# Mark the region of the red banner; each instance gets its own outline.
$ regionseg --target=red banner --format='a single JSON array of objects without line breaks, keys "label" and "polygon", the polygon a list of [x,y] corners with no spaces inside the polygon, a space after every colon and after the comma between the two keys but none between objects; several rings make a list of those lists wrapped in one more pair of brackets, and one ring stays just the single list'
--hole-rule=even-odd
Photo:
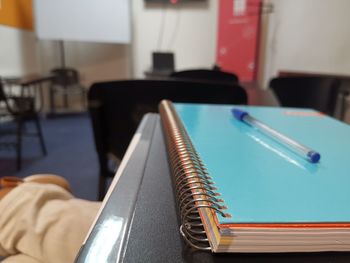
[{"label": "red banner", "polygon": [[217,65],[223,70],[237,74],[241,81],[251,81],[256,80],[258,67],[258,54],[261,10],[262,0],[220,0],[219,11],[217,52]]}]

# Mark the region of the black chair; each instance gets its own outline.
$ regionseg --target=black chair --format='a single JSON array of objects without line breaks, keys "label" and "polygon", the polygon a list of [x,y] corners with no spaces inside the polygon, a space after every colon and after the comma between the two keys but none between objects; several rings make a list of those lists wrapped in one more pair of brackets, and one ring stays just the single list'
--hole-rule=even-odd
[{"label": "black chair", "polygon": [[50,114],[56,114],[56,104],[55,99],[56,95],[61,95],[63,98],[63,104],[64,108],[69,108],[69,99],[70,95],[74,95],[75,94],[79,95],[81,99],[81,103],[83,107],[86,107],[86,90],[80,83],[80,76],[78,71],[72,68],[58,68],[50,71],[53,75],[50,88]]},{"label": "black chair", "polygon": [[334,115],[336,106],[337,98],[339,91],[340,82],[339,79],[328,77],[278,77],[271,80],[269,86],[274,92],[283,107],[288,107],[311,108],[332,116]]},{"label": "black chair", "polygon": [[227,72],[218,70],[204,69],[195,69],[191,70],[186,70],[174,72],[170,74],[170,78],[174,79],[185,80],[203,81],[207,82],[211,82],[227,84],[236,84],[240,81],[239,80],[238,76],[232,73]]},{"label": "black chair", "polygon": [[162,80],[127,80],[125,81],[120,81],[96,83],[91,86],[88,95],[88,105],[92,123],[96,148],[98,156],[100,169],[99,182],[99,197],[101,200],[105,192],[106,182],[106,178],[114,176],[114,172],[109,169],[110,158],[108,156],[113,155],[121,160],[135,131],[144,114],[150,112],[158,112],[158,104],[163,99],[168,99],[175,102],[209,103],[224,104],[247,104],[247,97],[245,91],[242,87],[234,84],[230,85],[223,85],[180,81]]},{"label": "black chair", "polygon": [[[0,81],[0,119],[1,123],[0,132],[0,137],[16,136],[16,141],[14,142],[1,141],[0,144],[7,146],[14,146],[16,149],[16,162],[17,170],[21,170],[22,156],[22,135],[37,135],[39,138],[41,149],[44,155],[48,154],[45,145],[41,127],[39,117],[38,111],[36,109],[35,101],[35,97],[31,96],[32,92],[28,92],[31,87],[26,87],[26,91],[21,90],[21,95],[10,95],[10,96],[6,94],[2,84]],[[25,123],[29,121],[33,121],[36,127],[37,132],[33,134],[25,133]],[[16,130],[11,129],[9,121],[14,121],[16,124]]]}]

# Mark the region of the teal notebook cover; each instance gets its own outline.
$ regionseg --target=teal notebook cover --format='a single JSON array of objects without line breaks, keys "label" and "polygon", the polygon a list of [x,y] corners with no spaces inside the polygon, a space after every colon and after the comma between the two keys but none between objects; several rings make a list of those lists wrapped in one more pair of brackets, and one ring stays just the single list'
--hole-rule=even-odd
[{"label": "teal notebook cover", "polygon": [[[277,108],[225,105],[184,104],[174,103],[175,108],[194,146],[206,167],[227,207],[226,213],[232,214],[232,218],[224,218],[218,215],[219,224],[236,223],[319,223],[350,222],[350,126],[312,110],[306,109]],[[267,136],[248,125],[235,119],[230,111],[235,107],[246,111],[252,116],[287,136],[321,153],[321,159],[319,163],[313,164]]]}]

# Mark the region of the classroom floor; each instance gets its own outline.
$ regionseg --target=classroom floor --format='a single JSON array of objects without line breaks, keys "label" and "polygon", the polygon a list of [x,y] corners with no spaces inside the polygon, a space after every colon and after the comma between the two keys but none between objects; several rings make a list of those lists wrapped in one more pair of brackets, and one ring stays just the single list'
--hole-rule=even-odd
[{"label": "classroom floor", "polygon": [[[52,119],[46,119],[42,120],[43,131],[48,153],[47,157],[42,155],[37,137],[25,137],[23,144],[23,157],[22,170],[16,172],[15,157],[15,150],[0,149],[0,176],[15,175],[21,177],[39,173],[52,173],[60,175],[66,178],[71,184],[75,196],[86,199],[93,200],[97,200],[98,164],[90,121],[88,114],[80,114],[67,117],[59,117]],[[30,131],[31,127],[29,124],[28,128]]]}]

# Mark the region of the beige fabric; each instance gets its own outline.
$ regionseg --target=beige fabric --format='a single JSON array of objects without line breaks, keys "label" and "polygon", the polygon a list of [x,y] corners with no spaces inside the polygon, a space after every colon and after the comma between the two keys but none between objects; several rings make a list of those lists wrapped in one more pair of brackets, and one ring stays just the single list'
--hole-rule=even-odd
[{"label": "beige fabric", "polygon": [[100,206],[100,202],[92,202],[75,198],[68,192],[59,186],[48,184],[28,183],[24,183],[14,189],[0,201],[0,256],[7,256],[19,254],[24,254],[15,256],[10,257],[3,261],[7,263],[12,262],[28,262],[63,263],[73,262],[76,255],[95,217]]},{"label": "beige fabric", "polygon": [[17,255],[11,256],[0,262],[3,263],[41,263],[41,262],[29,256],[23,254],[19,254]]}]

